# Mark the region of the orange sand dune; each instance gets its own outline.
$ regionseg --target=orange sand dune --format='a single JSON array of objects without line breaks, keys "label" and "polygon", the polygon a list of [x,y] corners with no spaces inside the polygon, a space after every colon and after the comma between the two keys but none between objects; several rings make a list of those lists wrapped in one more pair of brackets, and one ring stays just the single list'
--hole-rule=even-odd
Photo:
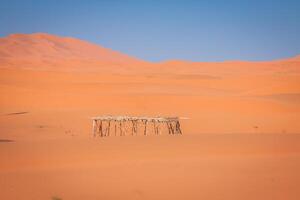
[{"label": "orange sand dune", "polygon": [[174,60],[157,63],[149,63],[111,50],[88,42],[68,37],[61,37],[44,33],[36,33],[34,34],[13,34],[0,39],[0,67],[24,69],[44,70],[53,71],[100,71],[104,73],[162,73],[199,74],[222,75],[246,74],[257,73],[255,74],[270,73],[274,74],[283,73],[300,73],[300,61],[299,56],[289,59],[265,62],[254,62],[234,61],[220,62],[214,63],[179,61]]},{"label": "orange sand dune", "polygon": [[146,63],[146,62],[139,60],[109,49],[80,40],[74,38],[64,37],[60,37],[53,35],[42,33],[36,33],[34,34],[13,34],[4,38],[0,38],[0,65],[3,67],[9,67],[43,70],[63,70],[72,71],[80,69],[83,70],[90,70],[96,67],[97,68],[109,70],[109,68],[113,67],[117,70],[122,70],[119,66],[125,67],[142,64]]},{"label": "orange sand dune", "polygon": [[[62,199],[206,199],[221,200],[237,199],[280,200],[296,200],[300,198],[298,187],[300,183],[298,170],[300,166],[300,72],[299,57],[267,62],[250,62],[236,61],[213,63],[204,63],[180,61],[170,61],[158,63],[145,62],[77,39],[60,37],[46,34],[17,34],[0,39],[0,161],[0,199],[23,199],[38,200],[58,197]],[[117,115],[181,116],[189,118],[181,121],[184,135],[176,137],[168,136],[91,138],[91,117],[106,114]]]}]

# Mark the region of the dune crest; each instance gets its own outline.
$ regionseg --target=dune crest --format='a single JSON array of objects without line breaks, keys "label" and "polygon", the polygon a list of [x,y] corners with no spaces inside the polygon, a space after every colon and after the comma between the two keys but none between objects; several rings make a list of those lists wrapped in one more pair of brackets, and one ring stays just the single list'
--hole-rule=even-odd
[{"label": "dune crest", "polygon": [[146,62],[109,49],[81,40],[69,37],[61,37],[44,33],[35,33],[33,34],[12,34],[7,37],[0,38],[0,66],[4,67],[17,68],[43,69],[58,70],[69,70],[75,69],[88,70],[96,67],[100,68],[114,66],[124,67],[142,64]]},{"label": "dune crest", "polygon": [[300,73],[300,56],[282,60],[259,62],[237,61],[213,62],[195,62],[179,60],[172,60],[156,63],[147,62],[104,47],[71,37],[62,37],[45,33],[35,33],[33,34],[12,34],[6,37],[0,39],[0,67],[7,68],[59,71],[100,71],[104,73],[150,73],[155,74],[159,73],[192,74],[204,74],[217,76],[256,73]]}]

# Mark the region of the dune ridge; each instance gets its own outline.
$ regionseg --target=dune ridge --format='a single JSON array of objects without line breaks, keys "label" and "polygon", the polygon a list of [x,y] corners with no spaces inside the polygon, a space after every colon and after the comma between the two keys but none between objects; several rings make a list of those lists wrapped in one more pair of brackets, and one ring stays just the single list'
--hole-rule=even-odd
[{"label": "dune ridge", "polygon": [[113,50],[78,39],[69,37],[62,37],[45,33],[34,33],[32,34],[12,34],[6,37],[0,38],[0,67],[5,68],[30,69],[35,70],[62,71],[100,71],[104,73],[160,73],[164,74],[168,73],[181,74],[198,74],[221,75],[227,75],[257,73],[300,73],[300,55],[288,59],[260,62],[238,61],[212,62],[195,62],[176,60],[170,60],[156,63],[144,61]]},{"label": "dune ridge", "polygon": [[125,68],[129,66],[135,66],[146,63],[144,61],[128,56],[119,52],[77,39],[69,37],[61,37],[44,33],[36,33],[32,34],[12,34],[6,37],[0,39],[0,67],[40,70],[63,71],[63,70],[72,71],[76,70],[85,71],[94,69],[104,70],[104,69],[108,70],[114,67],[114,70],[121,70],[120,66]]}]

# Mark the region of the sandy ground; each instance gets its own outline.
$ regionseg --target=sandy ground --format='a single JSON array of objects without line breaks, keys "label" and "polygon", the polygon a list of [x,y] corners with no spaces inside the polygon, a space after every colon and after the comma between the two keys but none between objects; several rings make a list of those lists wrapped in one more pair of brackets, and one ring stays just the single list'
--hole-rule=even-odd
[{"label": "sandy ground", "polygon": [[66,131],[78,136],[90,134],[91,117],[99,115],[122,115],[177,116],[190,118],[187,120],[182,120],[183,130],[186,134],[214,133],[300,133],[300,75],[275,75],[271,74],[263,75],[246,75],[224,76],[220,78],[213,78],[209,76],[168,74],[170,75],[127,75],[92,73],[80,73],[52,72],[0,69],[0,90],[1,94],[0,105],[1,114],[0,119],[1,137],[11,139],[53,138],[64,137]]},{"label": "sandy ground", "polygon": [[112,137],[99,139],[84,138],[56,139],[36,141],[29,141],[1,142],[0,147],[0,155],[1,161],[0,176],[1,199],[50,199],[56,197],[63,199],[213,199],[243,199],[298,200],[300,195],[299,187],[300,181],[300,135],[296,134],[201,134],[203,135],[163,136]]},{"label": "sandy ground", "polygon": [[[0,130],[0,177],[1,199],[26,199],[35,200],[60,198],[65,199],[223,199],[295,200],[300,198],[299,186],[300,182],[300,134],[300,114],[299,97],[296,92],[300,90],[298,75],[225,76],[217,79],[205,76],[187,75],[123,75],[113,74],[50,72],[1,69],[0,78],[1,103]],[[158,115],[190,117],[190,120],[182,120],[183,135],[174,137],[166,135],[154,136],[91,138],[91,122],[90,117],[103,114]]]}]

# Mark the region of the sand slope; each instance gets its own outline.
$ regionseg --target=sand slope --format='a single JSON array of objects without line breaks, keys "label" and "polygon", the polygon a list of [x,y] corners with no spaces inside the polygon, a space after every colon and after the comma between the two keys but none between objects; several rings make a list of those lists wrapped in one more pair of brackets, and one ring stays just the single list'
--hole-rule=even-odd
[{"label": "sand slope", "polygon": [[100,68],[103,70],[108,70],[113,67],[117,70],[122,70],[119,66],[125,67],[144,63],[144,61],[139,60],[118,52],[84,41],[68,37],[63,37],[42,33],[37,33],[33,34],[13,34],[4,38],[0,38],[0,63],[1,67],[42,70],[69,71],[82,70],[86,71],[94,69],[95,67]]}]

